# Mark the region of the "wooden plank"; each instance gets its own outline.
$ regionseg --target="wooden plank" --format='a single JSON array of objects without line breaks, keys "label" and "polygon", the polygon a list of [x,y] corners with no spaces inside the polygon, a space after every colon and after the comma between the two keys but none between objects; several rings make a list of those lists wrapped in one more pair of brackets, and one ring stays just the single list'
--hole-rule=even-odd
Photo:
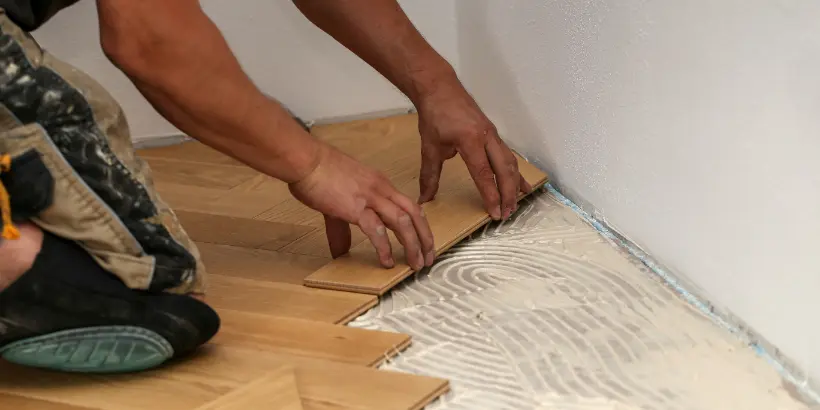
[{"label": "wooden plank", "polygon": [[189,141],[184,143],[161,147],[143,149],[138,151],[138,155],[145,159],[155,158],[181,161],[198,162],[209,164],[232,165],[242,165],[240,162],[204,144],[194,141]]},{"label": "wooden plank", "polygon": [[[457,157],[446,164],[438,196],[435,200],[423,206],[436,241],[436,256],[441,254],[474,231],[490,221],[489,215],[484,211],[480,195],[470,179],[469,174],[462,160]],[[353,248],[349,254],[339,258],[313,273],[306,278],[304,284],[310,287],[382,295],[414,272],[405,262],[403,250],[391,232],[396,265],[391,269],[384,269],[379,264],[377,255],[370,242],[364,242]],[[541,186],[546,180],[546,176],[536,168],[519,158],[519,166],[525,179],[535,187]],[[404,191],[411,191],[414,186],[406,186]],[[525,196],[520,194],[519,200]]]},{"label": "wooden plank", "polygon": [[215,377],[206,377],[196,381],[167,378],[168,371],[152,371],[136,374],[112,375],[97,375],[50,372],[18,366],[0,360],[0,392],[45,401],[69,405],[99,409],[135,410],[156,409],[192,409],[211,401],[236,388],[236,384],[226,383]]},{"label": "wooden plank", "polygon": [[154,178],[175,183],[208,188],[231,189],[253,178],[260,173],[250,168],[243,166],[210,164],[155,158],[145,158],[152,171]]},{"label": "wooden plank", "polygon": [[60,403],[56,403],[44,400],[13,395],[4,393],[0,393],[0,409],[19,410],[94,410],[88,407],[83,407]]},{"label": "wooden plank", "polygon": [[[276,243],[269,245],[267,244],[260,247],[262,249],[278,250],[284,252],[322,257],[328,258],[329,263],[331,255],[324,226],[323,226],[310,233],[281,248],[275,249]],[[363,242],[367,241],[367,237],[361,231],[357,226],[351,226],[351,245],[355,246]]]},{"label": "wooden plank", "polygon": [[202,243],[197,244],[207,271],[211,274],[264,281],[289,283],[301,285],[304,278],[331,261],[330,257],[319,257],[280,252],[235,247]]},{"label": "wooden plank", "polygon": [[403,410],[420,409],[449,390],[449,383],[443,379],[393,372],[323,360],[274,354],[262,351],[221,346],[206,346],[200,354],[175,366],[167,372],[169,376],[181,381],[196,381],[206,377],[219,377],[224,383],[241,386],[265,374],[268,369],[285,364],[294,365],[298,387],[304,408],[310,410],[344,409]]},{"label": "wooden plank", "polygon": [[378,303],[377,296],[310,288],[299,285],[227,277],[219,275],[210,275],[208,283],[207,303],[217,309],[225,309],[284,317],[297,318],[328,323],[344,324],[357,317]]},{"label": "wooden plank", "polygon": [[264,245],[266,249],[276,250],[290,244],[317,229],[314,227],[272,222],[190,211],[176,210],[176,214],[180,222],[192,240],[199,242],[250,248],[258,248]]},{"label": "wooden plank", "polygon": [[213,401],[199,408],[198,410],[244,410],[255,409],[302,410],[303,407],[297,386],[293,366],[282,365],[270,373]]},{"label": "wooden plank", "polygon": [[223,322],[220,331],[213,340],[211,344],[260,350],[274,353],[308,357],[364,366],[376,366],[399,353],[411,344],[410,335],[362,329],[307,320],[278,317],[225,310],[217,310]]},{"label": "wooden plank", "polygon": [[450,389],[447,380],[378,370],[371,368],[296,356],[281,355],[255,350],[209,345],[203,347],[197,354],[162,368],[138,374],[120,375],[92,375],[49,372],[17,366],[7,363],[0,363],[0,392],[57,403],[101,409],[144,410],[158,409],[179,410],[196,408],[211,402],[268,374],[271,370],[287,364],[294,367],[299,392],[305,409],[351,409],[362,410],[419,409]]}]

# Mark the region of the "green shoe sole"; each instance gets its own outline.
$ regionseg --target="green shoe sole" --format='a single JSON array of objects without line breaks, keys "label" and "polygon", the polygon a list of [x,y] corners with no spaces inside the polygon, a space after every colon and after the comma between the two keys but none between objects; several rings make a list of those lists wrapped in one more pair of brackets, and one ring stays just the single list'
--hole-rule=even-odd
[{"label": "green shoe sole", "polygon": [[17,341],[0,348],[0,356],[10,362],[25,366],[41,368],[65,372],[90,373],[121,373],[136,372],[156,367],[173,356],[174,352],[171,344],[158,334],[145,328],[129,326],[102,326],[61,331]]}]

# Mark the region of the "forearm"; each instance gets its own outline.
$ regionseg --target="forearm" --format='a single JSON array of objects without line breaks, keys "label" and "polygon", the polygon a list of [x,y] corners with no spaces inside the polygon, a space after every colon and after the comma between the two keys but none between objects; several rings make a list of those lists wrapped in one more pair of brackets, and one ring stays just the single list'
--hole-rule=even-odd
[{"label": "forearm", "polygon": [[440,55],[436,52],[417,30],[395,0],[293,0],[295,4],[309,20],[357,55],[388,79],[417,105],[428,95],[443,87],[451,87],[460,83],[451,65]]},{"label": "forearm", "polygon": [[[127,14],[117,5],[120,0],[98,0],[101,25],[101,41],[108,56],[134,83],[139,90],[160,113],[185,133],[269,175],[287,182],[294,182],[306,175],[315,167],[317,145],[314,139],[301,128],[279,104],[262,94],[243,71],[218,29],[202,11],[194,13],[184,5],[163,7],[163,13],[142,12],[133,8],[152,6],[128,5]],[[178,21],[184,17],[184,24]]]}]

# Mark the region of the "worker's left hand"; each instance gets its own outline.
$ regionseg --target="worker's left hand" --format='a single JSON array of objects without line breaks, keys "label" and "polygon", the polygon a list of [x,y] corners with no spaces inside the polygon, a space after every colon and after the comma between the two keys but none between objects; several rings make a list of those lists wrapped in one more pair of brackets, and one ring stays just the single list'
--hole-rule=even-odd
[{"label": "worker's left hand", "polygon": [[517,196],[519,192],[529,193],[531,187],[519,172],[516,158],[513,153],[499,136],[495,127],[464,88],[459,86],[438,91],[426,97],[417,107],[419,114],[419,129],[422,140],[422,164],[420,176],[420,193],[419,204],[433,200],[438,190],[443,162],[454,157],[457,152],[462,156],[483,199],[485,208],[494,220],[506,219],[517,209]]}]

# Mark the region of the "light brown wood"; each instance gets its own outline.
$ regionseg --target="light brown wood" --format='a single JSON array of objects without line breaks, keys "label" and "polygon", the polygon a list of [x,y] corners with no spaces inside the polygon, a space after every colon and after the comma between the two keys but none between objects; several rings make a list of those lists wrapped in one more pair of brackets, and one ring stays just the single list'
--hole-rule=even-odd
[{"label": "light brown wood", "polygon": [[251,349],[210,346],[204,348],[201,354],[168,370],[168,375],[178,381],[200,382],[204,379],[219,377],[225,385],[241,386],[265,374],[268,369],[285,363],[295,367],[297,383],[305,410],[348,409],[399,410],[420,409],[449,389],[449,383],[442,379],[394,372],[305,357],[279,355]]},{"label": "light brown wood", "polygon": [[203,144],[193,141],[189,141],[168,146],[142,150],[140,152],[140,156],[145,159],[164,159],[177,161],[200,162],[206,164],[233,165],[242,165],[240,162],[213,149]]},{"label": "light brown wood", "polygon": [[328,323],[345,324],[376,305],[378,300],[375,296],[311,288],[298,285],[287,284],[211,275],[208,282],[207,302],[215,308],[249,312],[283,317],[298,318]]},{"label": "light brown wood", "polygon": [[303,408],[297,385],[293,367],[288,365],[282,365],[270,373],[243,386],[201,407],[197,410],[244,410],[255,409],[302,410]]},{"label": "light brown wood", "polygon": [[[423,208],[436,240],[436,256],[440,255],[459,241],[491,220],[485,210],[479,193],[473,185],[468,169],[460,156],[456,157],[445,163],[438,194],[434,201],[424,204]],[[304,282],[306,286],[378,295],[382,295],[414,272],[405,262],[404,252],[391,232],[396,267],[388,270],[380,266],[376,252],[369,242],[362,242],[353,248],[349,254],[337,259],[308,276]],[[519,157],[519,169],[526,180],[534,187],[539,187],[546,182],[546,175]],[[413,196],[418,194],[418,182],[411,180],[399,186],[404,193]],[[349,123],[315,129],[317,133],[327,132],[326,140],[334,141],[334,127],[348,129]],[[392,129],[394,133],[412,133],[404,128],[410,127],[415,131],[415,123],[405,121],[400,123],[402,130]],[[409,160],[400,168],[419,169],[421,160],[414,156],[415,162],[411,165]],[[393,139],[394,135],[383,135],[382,138]],[[381,160],[382,157],[373,157],[373,161]],[[419,140],[417,134],[412,140]],[[520,194],[519,200],[525,196]]]},{"label": "light brown wood", "polygon": [[93,410],[92,408],[69,405],[69,404],[56,403],[44,400],[17,396],[0,392],[0,408],[11,410]]},{"label": "light brown wood", "polygon": [[301,285],[305,277],[330,262],[331,258],[313,256],[221,245],[198,243],[198,247],[200,251],[208,272],[211,274],[273,282],[281,282]]},{"label": "light brown wood", "polygon": [[198,162],[191,162],[168,159],[149,158],[145,160],[149,164],[155,178],[174,183],[209,188],[230,189],[236,187],[257,175],[256,171],[243,166],[212,164],[204,165]]},{"label": "light brown wood", "polygon": [[222,328],[211,344],[253,349],[282,354],[309,357],[365,366],[375,366],[396,355],[411,344],[410,335],[355,328],[308,320],[266,316],[220,309],[218,312],[222,319]]},{"label": "light brown wood", "polygon": [[[122,375],[89,375],[46,372],[0,362],[0,392],[62,404],[101,409],[145,410],[150,409],[193,409],[213,401],[265,376],[273,369],[288,365],[295,369],[298,390],[305,409],[419,409],[449,388],[446,380],[378,370],[366,367],[301,357],[274,354],[266,351],[210,345],[204,347],[193,357],[162,368],[138,374]],[[5,409],[5,402],[0,401]]]},{"label": "light brown wood", "polygon": [[[0,392],[57,403],[100,409],[136,410],[155,409],[193,409],[226,394],[238,386],[233,383],[228,383],[216,376],[202,378],[196,381],[175,379],[166,376],[171,373],[166,369],[137,374],[105,376],[48,372],[16,366],[5,362],[0,362]],[[0,401],[0,408],[9,408],[5,401]]]},{"label": "light brown wood", "polygon": [[277,250],[294,242],[306,235],[316,230],[316,228],[301,225],[261,221],[235,217],[207,214],[198,212],[179,210],[174,212],[193,241],[221,245],[251,248],[263,248],[271,250]]}]

